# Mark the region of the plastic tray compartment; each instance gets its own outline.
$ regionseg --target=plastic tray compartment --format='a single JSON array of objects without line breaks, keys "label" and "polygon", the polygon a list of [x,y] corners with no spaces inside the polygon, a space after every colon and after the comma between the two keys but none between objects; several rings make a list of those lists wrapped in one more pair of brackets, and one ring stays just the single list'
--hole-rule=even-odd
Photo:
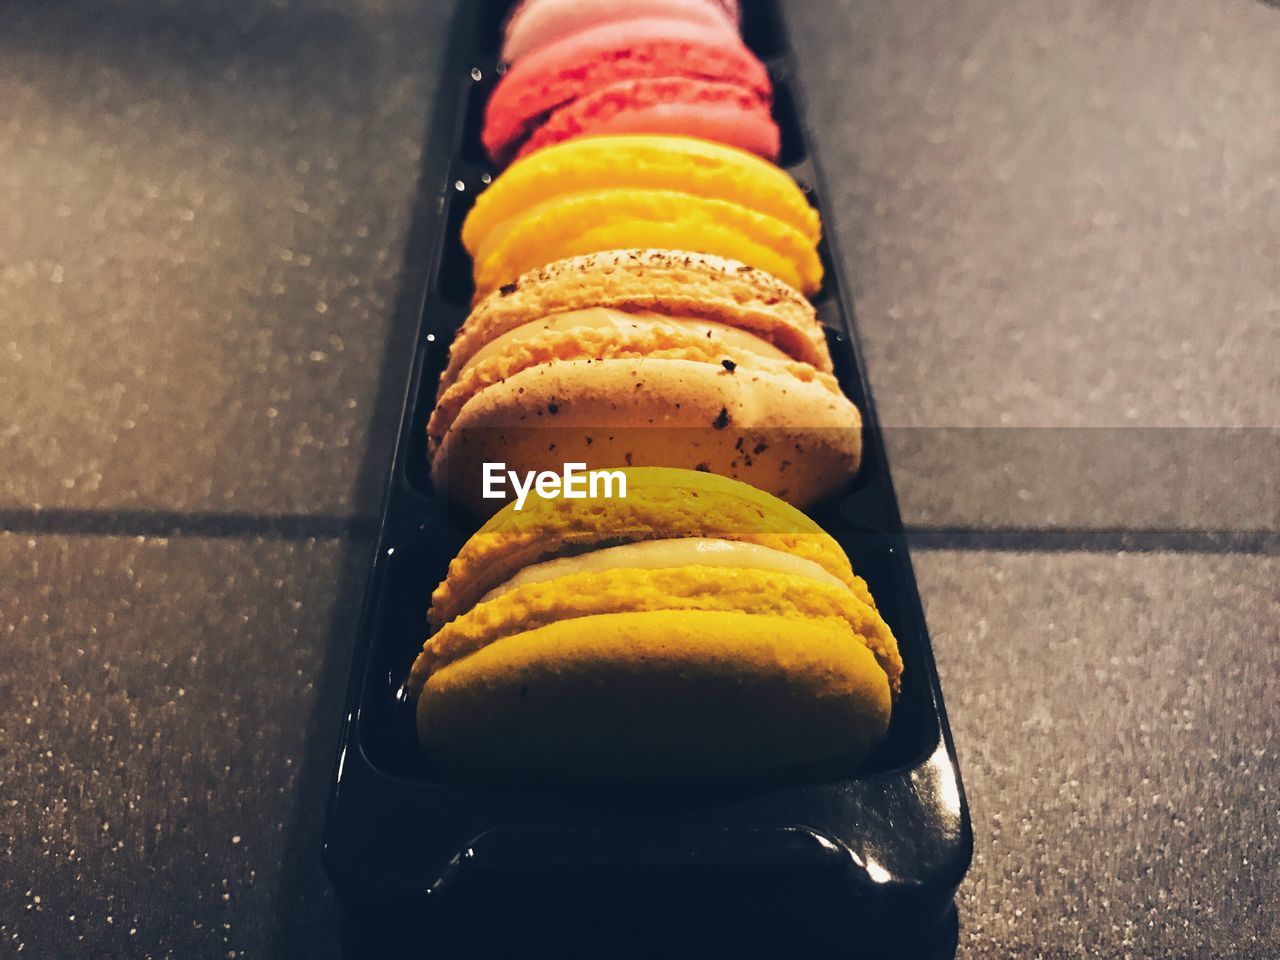
[{"label": "plastic tray compartment", "polygon": [[813,515],[845,548],[898,638],[906,672],[888,737],[869,765],[845,779],[805,784],[703,787],[684,785],[558,790],[546,787],[472,787],[438,782],[414,739],[411,710],[400,695],[410,662],[424,639],[429,593],[474,527],[433,496],[426,459],[425,425],[451,337],[466,314],[471,295],[470,262],[460,245],[460,226],[472,202],[493,176],[478,143],[483,106],[497,74],[496,47],[505,2],[461,3],[428,147],[440,160],[440,202],[429,211],[434,246],[412,370],[360,624],[324,835],[325,862],[343,903],[350,954],[376,956],[441,951],[586,938],[609,950],[679,936],[687,947],[701,936],[799,955],[805,942],[850,947],[854,956],[948,956],[955,947],[954,892],[970,862],[970,823],[926,628],[847,298],[832,247],[836,230],[803,125],[789,46],[773,1],[743,3],[745,39],[770,68],[775,85],[775,113],[783,134],[782,165],[801,183],[824,218],[826,286],[814,300],[828,334],[839,380],[865,417],[864,464],[853,485]]}]

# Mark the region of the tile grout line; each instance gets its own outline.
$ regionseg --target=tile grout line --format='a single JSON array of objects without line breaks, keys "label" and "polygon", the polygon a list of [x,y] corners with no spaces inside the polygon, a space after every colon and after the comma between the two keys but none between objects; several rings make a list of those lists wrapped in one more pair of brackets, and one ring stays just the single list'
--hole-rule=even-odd
[{"label": "tile grout line", "polygon": [[[129,536],[201,536],[217,538],[258,537],[285,539],[372,537],[377,533],[378,519],[372,515],[302,514],[272,514],[59,508],[55,509],[0,509],[0,532],[14,534]],[[906,537],[912,549],[931,550],[1038,552],[1135,552],[1280,554],[1280,531],[1265,529],[1243,530],[1150,529],[908,527]]]},{"label": "tile grout line", "polygon": [[1149,528],[1123,529],[1055,528],[1030,529],[1002,528],[922,528],[907,529],[908,544],[912,549],[935,550],[1033,552],[1140,553],[1187,553],[1216,554],[1235,553],[1265,555],[1280,555],[1280,531],[1272,530],[1155,529]]},{"label": "tile grout line", "polygon": [[374,535],[377,530],[377,518],[365,515],[227,513],[203,511],[190,512],[154,510],[67,509],[0,509],[0,532],[15,534],[46,534],[159,537],[185,535],[225,538],[260,536],[279,539],[336,538]]}]

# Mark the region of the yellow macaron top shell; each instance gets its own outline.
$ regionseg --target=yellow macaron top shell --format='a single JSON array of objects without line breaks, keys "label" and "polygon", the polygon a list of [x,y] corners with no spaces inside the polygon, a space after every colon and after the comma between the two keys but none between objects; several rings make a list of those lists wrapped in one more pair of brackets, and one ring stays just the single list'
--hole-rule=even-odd
[{"label": "yellow macaron top shell", "polygon": [[709,537],[750,542],[785,551],[815,562],[845,584],[855,596],[873,608],[874,601],[837,542],[803,512],[778,498],[739,481],[711,473],[664,467],[622,468],[627,480],[626,498],[579,500],[529,498],[519,512],[510,503],[493,516],[471,537],[451,563],[447,576],[433,594],[429,620],[435,629],[471,609],[486,593],[513,578],[519,571],[541,561],[623,543],[686,537]]},{"label": "yellow macaron top shell", "polygon": [[628,136],[581,137],[539,151],[513,164],[478,198],[463,227],[463,243],[474,259],[477,300],[528,271],[555,260],[604,250],[638,247],[692,250],[736,259],[765,271],[810,295],[821,286],[822,268],[816,249],[820,234],[820,219],[801,189],[785,172],[745,151],[687,136]]}]

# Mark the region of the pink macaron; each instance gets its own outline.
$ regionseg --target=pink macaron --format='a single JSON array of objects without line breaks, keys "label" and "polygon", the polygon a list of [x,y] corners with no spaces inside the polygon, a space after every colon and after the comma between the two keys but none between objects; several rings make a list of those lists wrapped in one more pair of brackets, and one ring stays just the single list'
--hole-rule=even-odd
[{"label": "pink macaron", "polygon": [[504,62],[512,64],[537,49],[573,33],[604,24],[633,19],[658,19],[681,20],[737,33],[739,18],[738,0],[648,0],[638,3],[633,0],[520,0],[504,24],[501,55]]}]

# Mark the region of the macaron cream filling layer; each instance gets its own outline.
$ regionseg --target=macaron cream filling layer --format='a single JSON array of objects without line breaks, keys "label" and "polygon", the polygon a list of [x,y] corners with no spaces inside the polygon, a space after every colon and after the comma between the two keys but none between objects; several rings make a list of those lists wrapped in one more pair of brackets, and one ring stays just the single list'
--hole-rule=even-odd
[{"label": "macaron cream filling layer", "polygon": [[517,148],[517,158],[554,144],[580,136],[619,134],[656,134],[693,135],[742,149],[774,162],[780,150],[780,131],[773,119],[769,103],[752,91],[737,84],[679,77],[655,78],[634,78],[605,86],[548,112]]},{"label": "macaron cream filling layer", "polygon": [[464,375],[486,361],[515,348],[537,343],[544,335],[583,330],[589,330],[614,335],[625,336],[630,332],[654,329],[663,326],[679,328],[694,338],[711,340],[728,348],[773,359],[788,360],[787,354],[754,334],[721,323],[690,317],[670,316],[649,311],[629,312],[608,308],[588,308],[560,314],[525,324],[498,336],[477,351],[463,366],[460,375]]},{"label": "macaron cream filling layer", "polygon": [[606,363],[613,361],[691,361],[714,366],[717,373],[729,376],[739,369],[784,374],[791,382],[813,384],[844,400],[835,378],[802,361],[791,359],[786,353],[754,333],[712,321],[646,312],[630,312],[609,308],[590,308],[556,315],[517,327],[500,335],[472,354],[452,380],[444,379],[427,430],[433,454],[465,406],[490,387],[504,383],[524,371],[552,364],[579,361]]},{"label": "macaron cream filling layer", "polygon": [[646,613],[664,611],[707,611],[758,614],[796,623],[795,643],[804,644],[805,626],[816,622],[846,632],[850,642],[864,645],[876,658],[893,692],[899,690],[902,662],[892,632],[877,611],[844,585],[832,586],[806,576],[744,567],[715,567],[700,563],[652,570],[631,567],[579,572],[520,586],[449,621],[425,644],[411,669],[407,687],[416,697],[433,673],[501,640],[554,623],[612,613]]},{"label": "macaron cream filling layer", "polygon": [[891,691],[898,691],[902,664],[893,634],[878,612],[844,584],[835,587],[806,575],[745,567],[695,564],[655,569],[623,567],[573,573],[523,585],[473,608],[444,625],[424,646],[410,672],[409,689],[416,697],[434,672],[503,639],[558,622],[604,614],[670,611],[715,611],[765,615],[776,620],[809,623],[816,621],[846,632],[850,642],[865,645],[885,672]]},{"label": "macaron cream filling layer", "polygon": [[639,569],[650,570],[690,566],[729,567],[787,574],[811,579],[839,589],[848,589],[847,585],[813,561],[798,557],[776,549],[747,542],[710,538],[680,538],[637,542],[599,549],[573,556],[553,559],[529,566],[482,597],[480,603],[496,599],[520,587],[582,573],[596,573],[618,569]]}]

